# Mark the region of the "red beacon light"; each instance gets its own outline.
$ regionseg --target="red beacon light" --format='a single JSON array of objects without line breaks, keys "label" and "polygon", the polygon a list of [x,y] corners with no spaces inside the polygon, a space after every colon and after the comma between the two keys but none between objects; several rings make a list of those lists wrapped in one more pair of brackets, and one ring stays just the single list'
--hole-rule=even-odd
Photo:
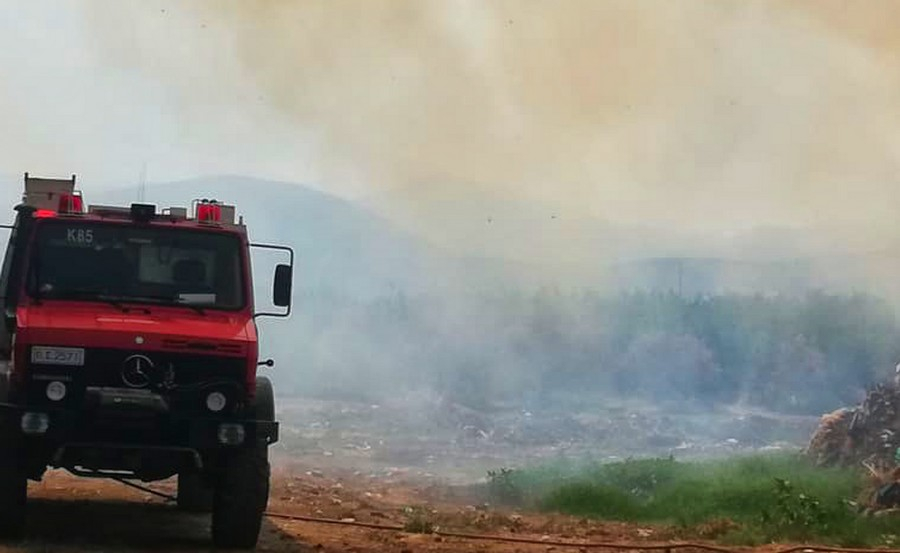
[{"label": "red beacon light", "polygon": [[216,200],[207,200],[200,200],[196,207],[196,217],[199,222],[217,223],[221,221],[221,207]]},{"label": "red beacon light", "polygon": [[82,214],[84,208],[82,195],[75,193],[73,194],[64,194],[60,195],[58,210],[59,214]]}]

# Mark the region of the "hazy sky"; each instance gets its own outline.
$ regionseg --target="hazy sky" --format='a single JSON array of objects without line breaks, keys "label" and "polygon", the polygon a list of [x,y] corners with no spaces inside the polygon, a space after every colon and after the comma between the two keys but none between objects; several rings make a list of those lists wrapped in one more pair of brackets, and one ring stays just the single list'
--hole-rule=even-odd
[{"label": "hazy sky", "polygon": [[387,196],[388,212],[426,222],[444,205],[475,205],[485,197],[538,202],[556,214],[724,232],[756,225],[855,225],[891,234],[896,231],[900,142],[900,3],[873,1],[740,2],[668,0],[465,1],[337,0],[303,1],[135,1],[41,0],[0,5],[0,67],[7,82],[0,92],[4,129],[0,136],[0,173],[78,173],[84,181],[133,183],[145,162],[150,180],[160,181],[205,174],[238,173],[306,183],[345,197]]}]

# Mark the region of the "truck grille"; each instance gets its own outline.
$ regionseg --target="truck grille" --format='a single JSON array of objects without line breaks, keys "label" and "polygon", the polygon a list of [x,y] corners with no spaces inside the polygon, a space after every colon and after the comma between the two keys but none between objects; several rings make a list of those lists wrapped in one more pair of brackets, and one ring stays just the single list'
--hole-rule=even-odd
[{"label": "truck grille", "polygon": [[[132,351],[107,349],[90,349],[85,352],[85,365],[80,367],[45,366],[34,365],[30,367],[27,392],[29,402],[44,403],[48,402],[45,392],[48,381],[59,380],[65,382],[70,392],[63,403],[70,404],[74,401],[80,401],[88,387],[126,388],[150,390],[179,403],[190,401],[191,396],[199,398],[201,392],[208,385],[224,385],[244,395],[246,361],[240,358],[198,354]],[[140,375],[135,372],[135,357],[139,357]]]},{"label": "truck grille", "polygon": [[[243,383],[246,364],[244,359],[206,355],[188,354],[176,354],[161,352],[145,352],[99,349],[86,351],[85,365],[82,369],[86,386],[129,387],[144,387],[155,390],[173,384],[176,388],[214,381],[231,381],[237,383]],[[144,361],[142,369],[150,381],[147,386],[135,386],[138,382],[128,383],[126,361],[138,356],[150,361],[149,365]]]}]

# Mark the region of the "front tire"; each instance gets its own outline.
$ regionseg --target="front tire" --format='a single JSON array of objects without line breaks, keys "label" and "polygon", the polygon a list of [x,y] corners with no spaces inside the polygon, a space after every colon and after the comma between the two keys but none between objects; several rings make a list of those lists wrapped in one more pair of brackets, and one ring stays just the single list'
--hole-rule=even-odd
[{"label": "front tire", "polygon": [[266,377],[260,377],[257,379],[256,394],[254,400],[253,410],[255,418],[258,420],[270,421],[271,422],[275,421],[275,414],[274,393],[271,381]]},{"label": "front tire", "polygon": [[[270,487],[270,465],[268,459],[268,443],[261,442],[235,451],[225,459],[224,466],[215,488],[213,505],[212,526],[213,541],[215,546],[225,548],[253,548],[257,543],[265,510],[268,502]],[[250,411],[256,420],[275,421],[274,395],[271,383],[266,377],[258,377],[254,402]]]},{"label": "front tire", "polygon": [[24,534],[26,518],[27,490],[27,481],[21,460],[17,437],[8,432],[0,433],[0,539],[20,539]]},{"label": "front tire", "polygon": [[268,501],[270,469],[266,446],[257,445],[252,447],[235,451],[226,461],[220,480],[215,488],[212,521],[212,535],[215,546],[223,548],[253,548],[257,543],[263,516]]}]

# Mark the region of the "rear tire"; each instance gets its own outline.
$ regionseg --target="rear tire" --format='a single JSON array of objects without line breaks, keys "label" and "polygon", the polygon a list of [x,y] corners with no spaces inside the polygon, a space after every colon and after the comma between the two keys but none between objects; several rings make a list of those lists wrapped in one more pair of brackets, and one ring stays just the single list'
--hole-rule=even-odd
[{"label": "rear tire", "polygon": [[212,485],[203,478],[203,475],[197,472],[187,472],[178,474],[177,505],[179,509],[187,512],[200,513],[208,513],[213,510],[214,496],[214,489]]},{"label": "rear tire", "polygon": [[222,548],[253,548],[257,543],[263,516],[268,501],[270,469],[266,447],[262,445],[247,448],[235,451],[226,461],[220,480],[215,488],[212,521],[212,533],[214,546]]},{"label": "rear tire", "polygon": [[10,432],[0,433],[0,539],[20,539],[24,534],[26,518],[27,490],[27,482],[19,450],[17,437]]}]

